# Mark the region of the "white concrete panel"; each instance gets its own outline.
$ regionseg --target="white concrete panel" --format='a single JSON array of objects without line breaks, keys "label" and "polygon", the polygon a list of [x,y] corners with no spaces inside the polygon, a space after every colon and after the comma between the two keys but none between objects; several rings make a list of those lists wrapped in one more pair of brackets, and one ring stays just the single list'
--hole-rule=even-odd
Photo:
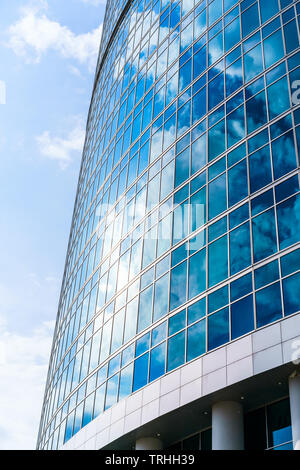
[{"label": "white concrete panel", "polygon": [[156,399],[149,403],[142,407],[142,418],[141,420],[143,425],[144,424],[155,419],[159,416],[159,399]]},{"label": "white concrete panel", "polygon": [[130,432],[131,430],[135,429],[141,425],[141,409],[138,409],[132,413],[126,416],[125,415],[124,429],[124,433]]},{"label": "white concrete panel", "polygon": [[278,323],[262,329],[252,334],[252,338],[253,350],[254,353],[258,352],[280,343],[281,341],[281,335],[280,324]]},{"label": "white concrete panel", "polygon": [[224,347],[210,353],[203,357],[203,374],[205,375],[210,373],[225,366],[226,366],[226,347]]},{"label": "white concrete panel", "polygon": [[131,413],[136,410],[142,406],[142,398],[143,390],[141,390],[126,398],[126,413],[127,415]]},{"label": "white concrete panel", "polygon": [[230,385],[237,382],[241,381],[253,375],[253,360],[252,356],[249,356],[245,358],[231,364],[227,366],[227,384]]},{"label": "white concrete panel", "polygon": [[254,360],[253,364],[254,368],[254,374],[258,374],[270,369],[280,366],[283,362],[282,357],[282,349],[281,344],[274,346],[254,354]]},{"label": "white concrete panel", "polygon": [[180,384],[180,371],[179,369],[175,371],[170,373],[166,376],[161,379],[161,392],[160,390],[161,395],[167,394],[168,393],[177,388],[179,388]]},{"label": "white concrete panel", "polygon": [[282,341],[286,341],[292,338],[294,338],[300,335],[300,314],[297,315],[293,317],[287,318],[283,321],[281,323]]},{"label": "white concrete panel", "polygon": [[181,368],[181,385],[184,385],[202,376],[202,358],[200,358],[185,366]]},{"label": "white concrete panel", "polygon": [[252,354],[252,343],[251,336],[249,335],[243,338],[242,338],[227,346],[227,364],[230,364],[234,362],[244,358]]},{"label": "white concrete panel", "polygon": [[124,434],[124,418],[121,419],[110,426],[110,443]]},{"label": "white concrete panel", "polygon": [[198,379],[185,385],[181,387],[180,394],[180,405],[182,406],[197,399],[201,397],[201,379]]},{"label": "white concrete panel", "polygon": [[120,402],[114,405],[111,409],[111,424],[119,420],[125,416],[125,407],[126,403],[125,400],[121,400]]},{"label": "white concrete panel", "polygon": [[224,367],[212,373],[203,376],[202,383],[202,394],[203,396],[211,393],[222,388],[226,387],[226,368]]},{"label": "white concrete panel", "polygon": [[160,415],[165,414],[179,407],[180,403],[180,393],[179,389],[177,389],[167,394],[162,396],[160,399]]},{"label": "white concrete panel", "polygon": [[160,392],[160,380],[158,380],[145,387],[145,388],[143,392],[143,399],[142,401],[143,405],[147,404],[156,399],[159,398]]}]

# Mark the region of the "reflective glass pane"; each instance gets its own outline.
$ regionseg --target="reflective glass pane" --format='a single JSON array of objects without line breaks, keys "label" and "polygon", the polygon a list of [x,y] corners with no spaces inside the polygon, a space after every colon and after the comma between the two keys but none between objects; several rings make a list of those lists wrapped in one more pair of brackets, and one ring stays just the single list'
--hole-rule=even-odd
[{"label": "reflective glass pane", "polygon": [[280,288],[280,284],[276,283],[256,293],[256,312],[257,326],[258,328],[264,326],[277,320],[282,317],[281,295]]}]

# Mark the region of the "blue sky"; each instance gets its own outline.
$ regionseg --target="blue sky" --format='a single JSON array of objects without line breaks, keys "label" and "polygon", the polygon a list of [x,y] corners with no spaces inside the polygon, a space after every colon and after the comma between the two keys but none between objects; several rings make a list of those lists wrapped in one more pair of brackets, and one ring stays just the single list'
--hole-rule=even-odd
[{"label": "blue sky", "polygon": [[96,61],[105,9],[105,0],[9,0],[1,3],[0,16],[0,146],[0,204],[0,242],[2,247],[0,263],[0,449],[31,449],[35,447],[51,344],[79,170],[87,114],[91,96]]}]

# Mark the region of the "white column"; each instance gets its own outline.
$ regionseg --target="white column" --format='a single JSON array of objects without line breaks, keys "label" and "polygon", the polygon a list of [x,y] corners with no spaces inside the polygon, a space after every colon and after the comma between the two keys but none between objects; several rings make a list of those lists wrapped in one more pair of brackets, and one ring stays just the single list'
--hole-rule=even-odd
[{"label": "white column", "polygon": [[163,449],[163,445],[161,440],[157,438],[151,437],[146,437],[142,438],[139,438],[136,442],[136,450],[161,450]]},{"label": "white column", "polygon": [[291,414],[292,433],[294,450],[300,450],[300,376],[299,372],[295,372],[289,379],[290,408]]},{"label": "white column", "polygon": [[241,404],[231,401],[222,401],[224,402],[219,402],[213,405],[212,410],[212,450],[244,450],[244,431],[243,408]]}]

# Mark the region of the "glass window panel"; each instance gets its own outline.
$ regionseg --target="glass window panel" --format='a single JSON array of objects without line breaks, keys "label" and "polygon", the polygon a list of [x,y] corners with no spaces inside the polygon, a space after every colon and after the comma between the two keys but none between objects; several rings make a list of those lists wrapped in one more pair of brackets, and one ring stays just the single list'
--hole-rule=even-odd
[{"label": "glass window panel", "polygon": [[115,351],[122,345],[123,341],[124,320],[125,318],[125,310],[124,308],[118,312],[114,317],[113,331],[112,335],[111,352],[112,353]]},{"label": "glass window panel", "polygon": [[241,201],[243,199],[248,196],[248,183],[247,164],[247,160],[245,159],[237,165],[228,171],[228,189],[229,207],[230,207]]},{"label": "glass window panel", "polygon": [[204,249],[199,252],[191,257],[189,260],[189,300],[202,292],[206,289],[206,249]]},{"label": "glass window panel", "polygon": [[190,170],[190,150],[188,147],[186,150],[176,157],[175,164],[175,188],[179,186],[184,181],[189,178]]},{"label": "glass window panel", "polygon": [[81,429],[82,425],[82,418],[84,402],[82,402],[76,409],[75,418],[74,422],[73,435],[75,434]]},{"label": "glass window panel", "polygon": [[268,406],[267,409],[268,436],[268,448],[273,447],[280,444],[288,442],[292,440],[292,435],[291,420],[289,400],[286,399]]},{"label": "glass window panel", "polygon": [[95,396],[95,403],[94,408],[93,419],[98,416],[103,412],[104,407],[105,393],[106,387],[106,383],[105,383],[99,387],[96,391]]},{"label": "glass window panel", "polygon": [[209,130],[208,137],[208,161],[211,161],[219,155],[225,151],[225,135],[226,137],[225,128],[225,120],[223,120],[215,126]]},{"label": "glass window panel", "polygon": [[182,331],[168,340],[168,347],[167,370],[168,372],[182,365],[185,361],[185,341],[186,331]]},{"label": "glass window panel", "polygon": [[192,144],[191,165],[191,174],[193,174],[202,169],[206,164],[207,159],[206,157],[207,151],[206,138],[206,134],[204,134]]},{"label": "glass window panel", "polygon": [[191,82],[192,76],[192,62],[190,58],[179,70],[179,93],[185,89]]},{"label": "glass window panel", "polygon": [[254,317],[253,300],[253,296],[251,295],[231,305],[231,339],[233,340],[253,330],[254,328]]},{"label": "glass window panel", "polygon": [[152,335],[151,346],[155,346],[156,345],[160,342],[166,338],[167,334],[167,322],[165,322],[160,325],[152,330]]},{"label": "glass window panel", "polygon": [[285,317],[299,311],[300,309],[300,298],[299,294],[300,278],[300,273],[283,280],[283,293],[284,303]]},{"label": "glass window panel", "polygon": [[136,357],[142,354],[148,350],[149,349],[150,341],[150,332],[144,335],[136,341],[136,350],[135,355]]},{"label": "glass window panel", "polygon": [[235,227],[243,222],[249,218],[249,204],[247,203],[230,213],[229,218],[229,223],[230,229],[234,228]]},{"label": "glass window panel", "polygon": [[264,266],[255,270],[255,288],[258,289],[262,287],[279,279],[279,272],[278,261],[276,260]]},{"label": "glass window panel", "polygon": [[209,184],[208,192],[209,196],[209,201],[208,205],[209,211],[209,219],[212,219],[227,209],[227,190],[226,186],[227,186],[226,174],[224,174],[219,177]]},{"label": "glass window panel", "polygon": [[256,217],[252,220],[253,240],[253,250],[254,262],[257,262],[277,252],[277,248],[275,219],[274,208]]},{"label": "glass window panel", "polygon": [[171,272],[171,279],[170,302],[170,311],[171,311],[181,305],[186,301],[186,295],[187,273],[187,263],[186,261],[174,268]]},{"label": "glass window panel", "polygon": [[103,409],[107,410],[108,409],[117,402],[118,387],[119,379],[119,374],[117,374],[107,381],[107,388],[106,393],[105,408]]},{"label": "glass window panel", "polygon": [[244,104],[230,114],[227,118],[227,143],[228,149],[234,145],[245,137],[245,125],[244,108]]},{"label": "glass window panel", "polygon": [[228,264],[227,241],[227,236],[225,236],[220,239],[212,243],[209,247],[209,288],[217,284],[222,281],[228,277]]},{"label": "glass window panel", "polygon": [[134,343],[130,345],[127,348],[122,351],[122,358],[121,365],[122,367],[127,364],[134,358],[134,353],[135,345]]},{"label": "glass window panel", "polygon": [[228,97],[242,86],[243,86],[243,74],[242,59],[239,59],[231,65],[226,70],[226,96]]},{"label": "glass window panel", "polygon": [[208,296],[208,313],[212,313],[214,311],[219,309],[227,304],[228,304],[229,300],[228,293],[228,286],[224,286],[224,287],[214,292]]},{"label": "glass window panel", "polygon": [[225,233],[226,231],[227,233],[227,216],[226,216],[221,219],[213,224],[209,227],[209,241],[213,241],[214,240]]},{"label": "glass window panel", "polygon": [[114,357],[114,358],[109,361],[108,376],[110,376],[114,374],[115,372],[119,370],[120,366],[120,354]]},{"label": "glass window panel", "polygon": [[190,232],[193,232],[204,225],[206,221],[206,188],[203,188],[192,196],[190,200]]},{"label": "glass window panel", "polygon": [[192,99],[193,104],[192,109],[193,114],[192,121],[193,119],[193,124],[202,118],[206,113],[207,105],[206,107],[207,98],[206,96],[207,90],[206,86],[203,89],[199,91],[196,95],[193,96],[193,101]]},{"label": "glass window panel", "polygon": [[186,326],[186,310],[182,310],[182,311],[173,316],[169,319],[169,335],[173,335]]},{"label": "glass window panel", "polygon": [[92,419],[93,414],[94,398],[95,394],[94,393],[88,396],[85,402],[83,415],[82,426],[83,427],[89,423]]},{"label": "glass window panel", "polygon": [[252,194],[253,193],[262,188],[268,184],[272,181],[272,173],[270,155],[270,150],[269,146],[267,146],[256,152],[249,157],[250,188]]},{"label": "glass window panel", "polygon": [[138,308],[138,304],[137,299],[134,299],[134,300],[129,303],[128,303],[127,307],[126,316],[125,328],[124,337],[124,342],[126,342],[134,336],[136,332],[136,327]]},{"label": "glass window panel", "polygon": [[209,167],[208,170],[208,177],[209,181],[213,179],[217,176],[222,173],[226,170],[226,159],[227,158],[223,157],[214,164]]},{"label": "glass window panel", "polygon": [[151,285],[140,294],[139,310],[138,323],[138,332],[142,331],[144,329],[148,326],[150,325],[152,317],[152,305],[153,289],[153,285]]},{"label": "glass window panel", "polygon": [[293,131],[290,131],[279,138],[272,142],[272,150],[273,162],[274,174],[275,180],[286,174],[297,167],[297,164],[295,148],[293,133]]},{"label": "glass window panel", "polygon": [[258,5],[256,2],[255,4],[244,12],[242,14],[242,32],[244,38],[248,35],[258,27],[259,27],[259,18]]},{"label": "glass window panel", "polygon": [[250,226],[248,221],[247,223],[241,226],[230,233],[230,269],[231,275],[235,274],[238,272],[251,265],[251,257],[250,234]]},{"label": "glass window panel", "polygon": [[273,119],[285,111],[289,109],[290,103],[288,85],[287,77],[283,77],[283,78],[272,85],[267,89],[268,100],[269,112],[269,120]]},{"label": "glass window panel", "polygon": [[223,32],[220,32],[219,34],[215,36],[212,40],[209,41],[208,46],[208,56],[209,66],[216,62],[223,54],[224,53],[223,42]]},{"label": "glass window panel", "polygon": [[157,379],[157,378],[161,376],[165,373],[166,351],[166,341],[158,346],[151,350],[150,365],[150,375],[149,382],[150,382]]},{"label": "glass window panel", "polygon": [[177,134],[178,136],[185,132],[190,127],[191,123],[191,101],[188,101],[187,103],[178,110],[177,123]]},{"label": "glass window panel", "polygon": [[252,216],[254,216],[258,214],[268,208],[274,205],[273,189],[272,191],[272,189],[258,196],[251,201],[251,206]]},{"label": "glass window panel", "polygon": [[298,249],[286,255],[281,258],[281,266],[282,276],[285,276],[290,274],[298,270],[300,270],[300,249]]},{"label": "glass window panel", "polygon": [[269,136],[268,129],[265,129],[257,134],[253,137],[248,140],[248,143],[249,153],[251,153],[263,146],[269,142]]},{"label": "glass window panel", "polygon": [[279,237],[280,249],[283,249],[299,241],[300,239],[300,196],[297,195],[278,205],[277,208],[277,213],[278,227]]},{"label": "glass window panel", "polygon": [[298,47],[299,47],[299,41],[297,27],[295,19],[284,26],[284,32],[286,49],[286,53],[288,54],[294,50]]},{"label": "glass window panel", "polygon": [[280,202],[283,200],[299,191],[299,182],[298,175],[296,175],[280,184],[275,187],[276,202]]},{"label": "glass window panel", "polygon": [[171,255],[171,266],[173,267],[182,261],[187,258],[188,253],[187,252],[187,247],[185,243],[184,243],[173,251]]},{"label": "glass window panel", "polygon": [[256,315],[257,327],[259,328],[275,321],[282,317],[281,295],[280,288],[280,282],[272,285],[257,292],[256,295]]},{"label": "glass window panel", "polygon": [[277,13],[279,12],[279,9],[277,0],[271,2],[268,0],[260,0],[260,7],[262,23],[264,23]]},{"label": "glass window panel", "polygon": [[205,319],[193,325],[187,329],[187,362],[205,353],[206,349],[206,324]]},{"label": "glass window panel", "polygon": [[134,364],[133,386],[133,392],[134,392],[139,389],[146,385],[148,380],[148,373],[149,357],[149,353],[147,353],[137,359],[136,360]]},{"label": "glass window panel", "polygon": [[209,83],[208,90],[208,97],[209,111],[219,104],[221,102],[224,100],[224,74],[222,73]]},{"label": "glass window panel", "polygon": [[130,395],[132,388],[132,382],[133,368],[133,364],[134,363],[130,364],[121,371],[120,376],[120,380],[119,391],[118,400],[121,400],[129,395]]},{"label": "glass window panel", "polygon": [[263,41],[264,47],[264,52],[265,64],[266,68],[268,68],[281,59],[284,55],[284,49],[281,29],[276,32]]},{"label": "glass window panel", "polygon": [[231,297],[231,301],[234,301],[247,294],[252,291],[252,277],[251,273],[248,274],[231,283],[230,285]]},{"label": "glass window panel", "polygon": [[241,38],[240,29],[240,20],[238,16],[231,24],[225,28],[225,51],[227,52],[239,42]]},{"label": "glass window panel", "polygon": [[169,275],[168,273],[160,279],[155,283],[154,305],[154,309],[153,322],[160,318],[168,312],[169,285]]},{"label": "glass window panel", "polygon": [[220,346],[228,342],[229,340],[229,310],[227,306],[226,308],[209,316],[208,319],[208,350],[211,350]]},{"label": "glass window panel", "polygon": [[256,130],[267,122],[267,115],[266,100],[265,91],[261,91],[258,95],[246,102],[247,124],[248,135],[249,134]]},{"label": "glass window panel", "polygon": [[189,307],[187,312],[188,318],[188,325],[189,325],[202,318],[206,313],[206,299],[204,298],[197,302],[196,302]]}]

